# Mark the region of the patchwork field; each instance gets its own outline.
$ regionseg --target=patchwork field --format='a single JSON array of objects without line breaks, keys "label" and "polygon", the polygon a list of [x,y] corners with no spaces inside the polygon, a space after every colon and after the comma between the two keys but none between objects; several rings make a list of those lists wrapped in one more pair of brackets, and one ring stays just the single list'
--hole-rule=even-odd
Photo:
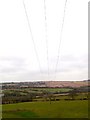
[{"label": "patchwork field", "polygon": [[80,100],[68,101],[63,100],[59,101],[53,101],[52,100],[51,105],[49,101],[41,102],[27,102],[12,104],[6,104],[2,105],[2,113],[3,111],[2,117],[5,118],[88,118],[88,100]]}]

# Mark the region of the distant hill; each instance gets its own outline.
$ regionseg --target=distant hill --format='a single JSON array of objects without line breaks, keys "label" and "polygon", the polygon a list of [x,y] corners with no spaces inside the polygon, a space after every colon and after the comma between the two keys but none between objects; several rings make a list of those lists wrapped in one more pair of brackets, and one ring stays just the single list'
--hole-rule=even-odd
[{"label": "distant hill", "polygon": [[69,87],[76,88],[84,86],[90,86],[89,82],[86,80],[82,81],[45,81],[31,82],[23,82],[13,83],[15,82],[11,83],[4,83],[2,84],[3,88],[8,88],[6,87],[14,88],[12,87],[16,88],[20,88],[33,87],[55,87],[53,88],[58,87],[62,88],[65,87]]},{"label": "distant hill", "polygon": [[50,82],[46,81],[45,83],[47,87],[75,87],[88,86],[88,82],[84,81],[48,81]]}]

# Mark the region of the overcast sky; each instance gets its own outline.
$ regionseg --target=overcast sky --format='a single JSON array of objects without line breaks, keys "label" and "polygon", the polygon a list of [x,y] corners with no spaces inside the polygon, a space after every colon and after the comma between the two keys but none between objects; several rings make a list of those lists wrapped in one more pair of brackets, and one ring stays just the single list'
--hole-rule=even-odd
[{"label": "overcast sky", "polygon": [[[23,0],[0,0],[0,81],[4,82],[15,81],[21,81],[44,80],[81,80],[88,79],[88,24],[88,1],[86,0],[67,0],[66,8],[65,17],[63,28],[61,43],[57,68],[56,67],[60,39],[61,33],[61,29],[63,21],[64,10],[65,0],[46,0],[46,22],[45,19],[44,0],[24,0],[25,5],[28,17],[32,32],[33,38],[40,63],[40,66],[39,65],[33,43],[31,34],[29,28],[27,19],[23,3]],[[47,30],[48,50],[48,65],[47,63],[47,47],[46,43],[45,22],[47,25]],[[48,73],[48,66],[49,64],[49,76]],[[40,71],[40,67],[41,65],[41,73]]]}]

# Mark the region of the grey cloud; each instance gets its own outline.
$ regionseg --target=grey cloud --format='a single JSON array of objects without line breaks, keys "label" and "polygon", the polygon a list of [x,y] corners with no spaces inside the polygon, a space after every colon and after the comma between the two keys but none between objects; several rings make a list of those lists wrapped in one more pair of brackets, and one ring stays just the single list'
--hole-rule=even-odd
[{"label": "grey cloud", "polygon": [[77,70],[77,71],[81,71],[87,69],[88,67],[88,56],[86,55],[81,56],[77,57],[74,57],[74,54],[73,56],[69,55],[65,56],[63,56],[61,60],[60,62],[59,60],[58,69],[57,67],[57,72],[61,72],[59,73],[64,72],[69,72],[72,71],[70,72]]},{"label": "grey cloud", "polygon": [[[77,61],[79,59],[77,57],[71,54],[67,55],[63,55],[59,56],[59,62],[63,62],[61,61],[65,62],[68,61],[66,62],[71,61]],[[51,57],[51,61],[55,63],[57,61],[57,57],[53,57],[52,59]]]},{"label": "grey cloud", "polygon": [[[88,58],[87,53],[86,55],[78,56],[79,57],[72,55],[62,55],[59,60],[58,63],[57,69],[57,73],[60,73],[58,72],[62,73],[71,72],[76,70],[80,71],[86,69],[87,69],[87,63],[88,65],[87,56]],[[50,73],[53,74],[55,74],[56,60],[58,60],[54,57],[55,58],[51,58],[50,61],[50,65],[52,66],[53,65],[52,69],[50,69]],[[42,71],[45,73],[47,73],[47,70]]]},{"label": "grey cloud", "polygon": [[60,60],[64,62],[66,61],[70,61],[70,62],[78,60],[78,58],[73,55],[63,55],[65,56],[62,55]]},{"label": "grey cloud", "polygon": [[[0,72],[1,74],[4,73],[6,74],[7,72],[7,77],[9,73],[14,73],[16,74],[12,74],[11,77],[5,79],[12,79],[24,81],[25,80],[37,80],[48,79],[48,74],[47,69],[43,68],[42,69],[42,75],[39,70],[39,69],[36,71],[29,72],[29,71],[25,69],[27,65],[26,64],[24,59],[22,58],[4,58],[0,59],[0,62],[4,61],[3,62],[3,63],[6,62],[10,64],[10,66],[2,66],[4,65],[0,64]],[[82,71],[86,70],[87,66],[87,56],[81,56],[77,58],[73,55],[74,56],[68,55],[67,56],[63,56],[61,60],[60,59],[58,66],[56,75],[57,74],[62,74],[71,73],[71,72],[76,70],[78,71]],[[54,78],[52,77],[55,76],[55,63],[56,63],[55,59],[51,59],[54,61],[51,61],[51,65],[54,64],[54,67],[50,69],[50,78]]]},{"label": "grey cloud", "polygon": [[24,59],[23,58],[11,57],[2,57],[1,59],[0,57],[0,61],[6,62],[4,61],[11,62],[13,64],[14,64],[18,65],[24,63]]},{"label": "grey cloud", "polygon": [[[14,73],[12,72],[16,73],[15,72],[23,71],[24,70],[26,65],[25,60],[21,58],[17,58],[9,57],[8,58],[4,57],[2,58],[0,58],[0,73]],[[6,67],[5,65],[6,62]]]}]

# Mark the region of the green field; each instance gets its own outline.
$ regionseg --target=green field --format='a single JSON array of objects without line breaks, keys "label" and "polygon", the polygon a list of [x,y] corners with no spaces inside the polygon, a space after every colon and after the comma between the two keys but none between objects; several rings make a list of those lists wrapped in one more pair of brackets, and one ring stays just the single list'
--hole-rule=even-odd
[{"label": "green field", "polygon": [[53,101],[52,100],[51,105],[49,101],[43,102],[27,102],[12,104],[6,104],[2,105],[3,114],[2,115],[3,118],[88,118],[88,100],[78,100],[68,101],[62,100],[60,101]]},{"label": "green field", "polygon": [[33,93],[40,93],[44,91],[51,92],[67,92],[73,90],[72,88],[23,88],[25,89],[21,89],[7,90],[8,89],[4,90],[3,89],[3,93],[11,93],[16,92],[14,91],[21,93],[23,92],[28,93],[26,92]]}]

